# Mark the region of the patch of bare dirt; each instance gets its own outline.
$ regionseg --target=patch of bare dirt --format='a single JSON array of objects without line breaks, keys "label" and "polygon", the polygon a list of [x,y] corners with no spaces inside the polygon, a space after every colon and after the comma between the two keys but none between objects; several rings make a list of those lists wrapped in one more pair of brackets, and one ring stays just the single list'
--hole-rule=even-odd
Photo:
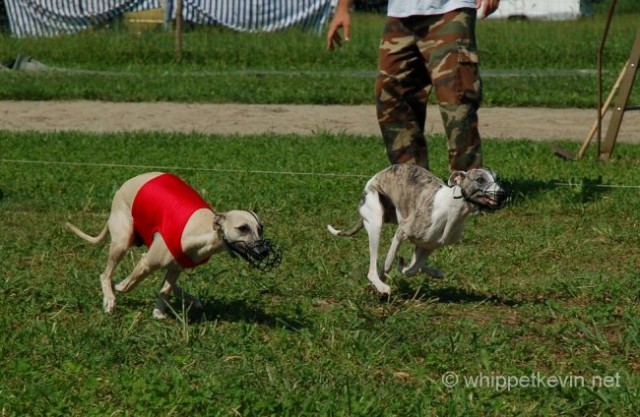
[{"label": "patch of bare dirt", "polygon": [[[0,101],[0,129],[15,131],[59,131],[110,132],[142,131],[193,132],[224,134],[258,134],[268,132],[289,134],[312,135],[320,132],[345,133],[359,135],[379,135],[374,105],[351,106],[209,104],[161,103],[118,103],[94,101]],[[583,141],[596,119],[596,109],[498,108],[486,108],[480,109],[479,116],[482,138],[491,139],[525,138],[536,140],[552,140],[565,139]],[[640,143],[640,111],[625,113],[618,138],[619,142]],[[437,106],[431,106],[428,113],[427,124],[429,133],[444,133]],[[605,137],[610,111],[603,121],[602,137]]]}]

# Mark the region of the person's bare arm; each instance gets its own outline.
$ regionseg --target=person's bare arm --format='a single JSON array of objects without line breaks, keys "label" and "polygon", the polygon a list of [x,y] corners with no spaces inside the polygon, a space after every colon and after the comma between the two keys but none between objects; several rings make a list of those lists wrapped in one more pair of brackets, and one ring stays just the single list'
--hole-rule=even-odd
[{"label": "person's bare arm", "polygon": [[352,0],[338,0],[338,1],[334,15],[329,25],[326,38],[326,48],[331,51],[334,50],[335,46],[342,47],[342,38],[340,34],[340,29],[343,29],[344,40],[348,42],[350,38],[350,11]]},{"label": "person's bare arm", "polygon": [[498,9],[500,0],[476,0],[476,6],[479,11],[479,16],[482,20],[487,17],[493,13]]}]

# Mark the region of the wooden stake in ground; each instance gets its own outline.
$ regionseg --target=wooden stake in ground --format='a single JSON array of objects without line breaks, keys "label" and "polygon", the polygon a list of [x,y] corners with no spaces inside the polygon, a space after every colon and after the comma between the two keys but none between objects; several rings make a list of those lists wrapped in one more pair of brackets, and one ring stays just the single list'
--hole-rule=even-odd
[{"label": "wooden stake in ground", "polygon": [[640,62],[640,30],[638,30],[636,36],[629,58],[627,62],[625,74],[622,78],[619,90],[621,90],[614,105],[613,112],[608,128],[606,137],[599,154],[599,160],[607,161],[611,158],[625,111],[634,109],[635,106],[628,107],[628,100],[630,96],[636,76]]},{"label": "wooden stake in ground", "polygon": [[176,0],[176,52],[175,50],[176,56],[176,60],[181,62],[182,52],[182,40],[183,24],[182,26],[183,20],[182,16],[183,14],[183,0]]},{"label": "wooden stake in ground", "polygon": [[[607,112],[612,101],[618,91],[623,78],[627,70],[628,61],[622,69],[607,98],[600,111],[600,118],[604,117]],[[581,159],[586,151],[593,137],[596,133],[598,128],[598,119],[593,124],[579,151],[576,156],[576,159]]]}]

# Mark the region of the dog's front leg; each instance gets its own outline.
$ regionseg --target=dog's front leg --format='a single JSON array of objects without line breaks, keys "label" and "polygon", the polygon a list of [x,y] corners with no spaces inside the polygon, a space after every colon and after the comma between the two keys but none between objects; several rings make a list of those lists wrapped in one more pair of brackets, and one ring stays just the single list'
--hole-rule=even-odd
[{"label": "dog's front leg", "polygon": [[202,309],[202,304],[200,300],[195,296],[185,291],[179,286],[174,282],[173,287],[172,285],[172,290],[175,296],[181,299],[189,305],[194,307],[197,309]]},{"label": "dog's front leg", "polygon": [[420,271],[429,255],[431,252],[421,247],[417,246],[414,249],[411,261],[408,266],[404,265],[404,260],[399,260],[398,267],[401,273],[405,275],[410,277],[415,275]]},{"label": "dog's front leg", "polygon": [[428,256],[434,251],[416,246],[413,253],[411,263],[407,266],[405,266],[403,261],[399,261],[398,268],[403,275],[410,277],[415,275],[420,272],[423,272],[435,278],[443,278],[444,274],[436,268],[432,268],[425,265]]},{"label": "dog's front leg", "polygon": [[[177,283],[179,273],[169,275],[169,272],[165,281],[165,285],[168,284],[171,291],[173,292],[174,296],[180,299],[184,302],[190,307],[194,307],[197,309],[202,309],[202,304],[200,300],[195,296],[183,290]],[[155,309],[154,311],[154,317],[155,315]],[[165,287],[162,288],[165,289]]]},{"label": "dog's front leg", "polygon": [[159,293],[155,306],[153,310],[153,317],[157,319],[164,319],[168,317],[165,313],[168,303],[169,293],[171,292],[180,273],[180,271],[170,269],[166,272],[162,287]]},{"label": "dog's front leg", "polygon": [[165,313],[168,302],[169,293],[173,292],[174,296],[181,299],[189,305],[199,309],[203,308],[200,300],[196,297],[183,290],[180,286],[177,285],[177,280],[181,271],[169,269],[166,273],[155,307],[153,311],[153,317],[157,319],[164,319],[167,317]]}]

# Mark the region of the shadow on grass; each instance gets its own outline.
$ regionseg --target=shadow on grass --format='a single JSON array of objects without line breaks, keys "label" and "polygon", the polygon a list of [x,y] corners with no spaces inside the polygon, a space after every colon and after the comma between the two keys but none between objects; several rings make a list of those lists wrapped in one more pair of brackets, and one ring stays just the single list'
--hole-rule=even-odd
[{"label": "shadow on grass", "polygon": [[545,192],[561,189],[565,189],[570,188],[575,191],[574,201],[578,203],[586,203],[596,201],[609,190],[604,185],[601,177],[594,179],[584,178],[578,181],[573,181],[567,184],[566,180],[551,180],[545,181],[533,179],[502,179],[503,186],[509,194],[509,204],[519,204],[530,198],[534,198]]},{"label": "shadow on grass", "polygon": [[545,303],[545,300],[537,299],[533,300],[524,298],[520,299],[505,298],[500,296],[487,294],[473,291],[469,291],[462,288],[449,286],[437,288],[432,288],[427,285],[423,285],[417,288],[412,287],[406,280],[401,280],[397,285],[396,296],[403,300],[421,299],[428,300],[434,300],[434,302],[444,304],[461,304],[484,303],[509,307],[514,307],[526,304],[532,304]]},{"label": "shadow on grass", "polygon": [[272,314],[257,306],[249,304],[246,300],[230,300],[222,298],[214,299],[203,300],[203,306],[201,310],[194,310],[189,312],[190,320],[194,322],[224,321],[231,322],[236,322],[241,321],[266,325],[272,327],[280,327],[295,331],[309,326],[304,320],[296,317],[291,317],[281,314]]},{"label": "shadow on grass", "polygon": [[[169,320],[181,321],[185,315],[190,323],[201,323],[217,321],[230,322],[244,322],[265,325],[275,328],[279,327],[294,331],[310,326],[302,317],[292,317],[282,314],[272,314],[257,306],[251,304],[245,300],[237,299],[231,300],[223,298],[217,298],[201,299],[202,309],[184,305],[183,300],[172,297],[166,310]],[[151,307],[148,301],[129,299],[123,299],[121,305],[127,308],[141,310]]]}]

